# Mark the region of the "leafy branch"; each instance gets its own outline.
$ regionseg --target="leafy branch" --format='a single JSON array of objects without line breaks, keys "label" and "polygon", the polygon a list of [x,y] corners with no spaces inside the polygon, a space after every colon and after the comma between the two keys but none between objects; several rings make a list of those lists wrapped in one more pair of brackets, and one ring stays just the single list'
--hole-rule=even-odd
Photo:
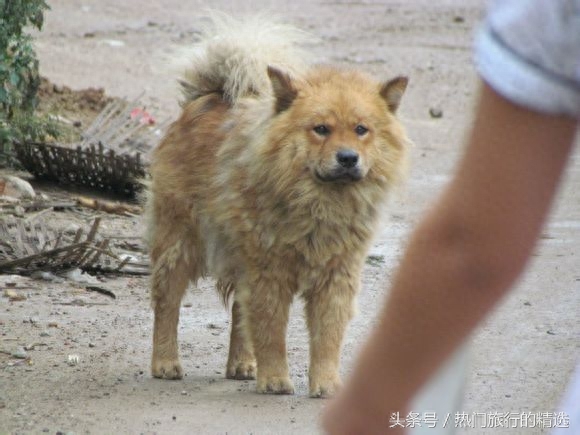
[{"label": "leafy branch", "polygon": [[37,117],[34,113],[38,103],[37,94],[40,83],[40,78],[38,70],[38,60],[32,45],[32,37],[25,31],[29,25],[41,31],[44,19],[44,13],[49,7],[45,0],[0,0],[0,160],[6,160],[11,150],[11,143],[16,140],[38,140],[56,131],[55,125],[48,120]]}]

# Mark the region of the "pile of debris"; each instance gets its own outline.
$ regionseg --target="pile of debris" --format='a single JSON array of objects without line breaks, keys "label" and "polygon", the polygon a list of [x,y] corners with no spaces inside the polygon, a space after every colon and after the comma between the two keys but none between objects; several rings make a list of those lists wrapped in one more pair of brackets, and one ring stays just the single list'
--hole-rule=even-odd
[{"label": "pile of debris", "polygon": [[24,275],[29,275],[35,272],[48,270],[58,272],[76,269],[80,269],[84,271],[95,270],[120,271],[128,262],[130,257],[122,259],[109,248],[110,239],[97,239],[100,218],[96,218],[85,238],[84,231],[81,227],[73,234],[62,232],[57,232],[42,219],[28,221],[24,219],[13,218],[0,220],[0,273],[16,273]]},{"label": "pile of debris", "polygon": [[62,230],[53,226],[54,219],[44,217],[50,212],[74,211],[86,208],[126,216],[138,216],[141,212],[141,207],[133,205],[94,199],[80,196],[68,201],[52,201],[45,195],[37,195],[31,185],[24,180],[14,176],[0,176],[0,274],[9,273],[24,275],[31,275],[37,272],[46,271],[58,274],[77,269],[86,272],[148,274],[148,264],[144,246],[132,247],[126,243],[126,237],[103,237],[99,235],[100,216],[94,217],[88,229],[77,227]]},{"label": "pile of debris", "polygon": [[[140,215],[142,211],[139,205],[80,196],[61,195],[59,201],[44,194],[37,195],[31,185],[20,177],[0,173],[0,274],[30,275],[47,273],[66,276],[71,273],[98,273],[149,274],[148,256],[139,235],[115,237],[115,231],[101,225],[103,215],[110,213],[132,218]],[[145,110],[140,102],[141,96],[131,101],[107,97],[103,90],[93,89],[73,91],[65,87],[57,87],[44,79],[40,98],[46,114],[62,124],[74,127],[67,139],[70,143],[14,143],[14,150],[22,166],[36,178],[113,194],[117,197],[135,197],[146,179],[150,154],[168,122],[160,124]],[[78,221],[79,214],[84,225],[61,225],[66,221]],[[104,236],[100,234],[99,229],[110,234]]]},{"label": "pile of debris", "polygon": [[118,98],[109,102],[92,123],[83,133],[79,142],[70,144],[54,144],[27,142],[14,144],[16,154],[23,167],[38,179],[56,181],[65,184],[79,185],[124,196],[134,196],[142,187],[141,181],[145,176],[150,153],[165,126],[157,126],[153,117],[143,109],[139,108],[139,99],[129,102]]}]

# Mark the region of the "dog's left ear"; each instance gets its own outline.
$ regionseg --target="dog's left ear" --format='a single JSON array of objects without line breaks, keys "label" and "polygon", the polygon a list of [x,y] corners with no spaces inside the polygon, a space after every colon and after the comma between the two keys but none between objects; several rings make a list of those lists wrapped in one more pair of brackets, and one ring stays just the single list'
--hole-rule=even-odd
[{"label": "dog's left ear", "polygon": [[289,108],[293,101],[296,97],[298,92],[294,86],[292,80],[289,75],[272,66],[268,66],[267,71],[269,77],[272,84],[273,92],[276,102],[275,109],[277,113],[279,113]]},{"label": "dog's left ear", "polygon": [[396,113],[400,103],[402,97],[406,89],[409,80],[408,77],[399,76],[383,84],[380,91],[380,95],[384,98],[387,103],[389,109],[392,113]]}]

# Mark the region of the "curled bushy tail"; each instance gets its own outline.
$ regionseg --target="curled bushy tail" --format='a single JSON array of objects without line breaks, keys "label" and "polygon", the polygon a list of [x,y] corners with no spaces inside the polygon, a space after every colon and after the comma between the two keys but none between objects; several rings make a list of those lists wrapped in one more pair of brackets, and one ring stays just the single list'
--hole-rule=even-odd
[{"label": "curled bushy tail", "polygon": [[189,55],[189,65],[181,81],[185,103],[207,94],[216,92],[222,94],[223,98],[233,104],[241,98],[252,95],[263,95],[271,93],[271,86],[267,73],[267,66],[274,66],[292,75],[299,75],[305,66],[305,56],[299,47],[311,39],[306,33],[288,25],[278,23],[263,15],[259,15],[237,20],[225,14],[213,12],[210,16],[210,24],[204,32],[200,41]]}]

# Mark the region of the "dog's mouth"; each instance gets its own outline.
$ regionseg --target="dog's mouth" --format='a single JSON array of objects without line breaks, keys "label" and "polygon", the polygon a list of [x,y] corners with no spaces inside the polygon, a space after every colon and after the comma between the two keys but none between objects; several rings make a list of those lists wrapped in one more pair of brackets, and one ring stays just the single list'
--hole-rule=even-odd
[{"label": "dog's mouth", "polygon": [[363,177],[363,175],[359,168],[341,168],[328,173],[322,173],[315,169],[315,176],[317,180],[323,183],[339,183],[346,184],[355,182],[360,181]]}]

